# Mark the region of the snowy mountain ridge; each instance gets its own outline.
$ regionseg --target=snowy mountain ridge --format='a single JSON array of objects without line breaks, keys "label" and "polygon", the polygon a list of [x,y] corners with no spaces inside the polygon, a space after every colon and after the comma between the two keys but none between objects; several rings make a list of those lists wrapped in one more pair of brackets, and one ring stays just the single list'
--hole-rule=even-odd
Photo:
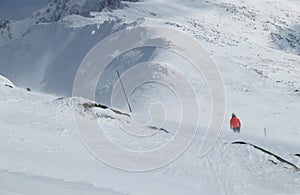
[{"label": "snowy mountain ridge", "polygon": [[[71,55],[67,48],[80,48],[80,32],[89,39],[89,46],[81,50],[79,55],[85,53],[96,43],[113,31],[119,30],[129,25],[165,25],[186,32],[200,41],[208,48],[216,46],[223,49],[228,46],[232,48],[244,46],[253,52],[254,58],[261,58],[257,64],[245,65],[264,77],[292,88],[292,90],[298,90],[299,86],[292,76],[289,81],[281,78],[286,74],[285,66],[291,71],[295,69],[296,63],[292,61],[288,62],[279,61],[274,65],[270,65],[272,58],[259,56],[254,54],[260,52],[252,49],[257,46],[271,54],[283,51],[284,53],[299,54],[299,29],[296,24],[299,19],[299,13],[296,8],[298,2],[290,1],[280,2],[270,1],[248,2],[233,0],[228,2],[210,1],[188,1],[185,6],[175,0],[172,4],[163,1],[157,2],[126,2],[126,7],[121,1],[77,0],[62,0],[58,1],[51,1],[43,8],[34,13],[31,17],[18,21],[3,21],[0,26],[0,51],[1,62],[0,69],[3,73],[17,84],[23,87],[30,87],[37,90],[61,94],[71,89],[61,88],[57,84],[53,86],[57,79],[48,81],[47,74],[38,79],[24,82],[28,76],[21,63],[29,64],[34,71],[43,71],[44,67],[52,67],[53,61],[65,70],[67,65],[63,56]],[[9,49],[20,52],[22,62],[4,51]],[[66,54],[48,55],[50,47],[62,49]],[[69,62],[75,70],[82,60],[82,56]],[[74,70],[67,72],[67,85],[71,86]],[[103,27],[99,30],[100,25],[109,26],[112,31],[101,35],[98,31],[103,31]],[[173,11],[185,13],[188,17],[172,16]],[[26,57],[38,48],[38,54],[30,58]],[[102,10],[106,6],[123,9],[107,10]],[[277,74],[278,70],[283,73],[276,78],[271,75]],[[19,73],[11,71],[21,65]],[[66,44],[64,49],[58,45],[62,41]],[[50,44],[45,37],[53,37]],[[46,61],[43,67],[38,64],[42,61]],[[65,81],[64,77],[59,77],[57,80]],[[35,35],[39,31],[44,36]],[[45,43],[49,46],[44,51]],[[30,41],[37,38],[41,41]],[[33,72],[30,77],[37,74]],[[45,41],[44,45],[38,44]],[[241,28],[233,28],[237,25]],[[73,34],[67,34],[73,30]],[[161,10],[162,6],[166,10]],[[275,49],[270,52],[270,48]],[[269,9],[261,9],[267,7]]]},{"label": "snowy mountain ridge", "polygon": [[72,15],[77,15],[85,17],[92,17],[91,12],[101,12],[104,8],[111,9],[116,9],[124,7],[126,5],[125,2],[136,2],[140,0],[127,0],[123,1],[119,0],[49,0],[47,4],[42,8],[33,13],[31,16],[20,21],[15,21],[5,20],[0,23],[0,41],[2,38],[2,44],[11,40],[15,40],[23,36],[35,25],[41,23],[47,23],[56,22],[62,19],[67,16]]},{"label": "snowy mountain ridge", "polygon": [[[57,21],[68,15],[73,15],[73,14],[82,16],[87,17],[91,17],[90,13],[93,12],[99,12],[103,10],[105,8],[109,8],[114,9],[121,8],[125,5],[120,1],[122,0],[49,0],[48,4],[43,9],[39,10],[32,15],[32,19],[33,17],[37,24],[38,23],[43,22],[41,23]],[[129,1],[138,1],[136,0],[126,0]]]}]

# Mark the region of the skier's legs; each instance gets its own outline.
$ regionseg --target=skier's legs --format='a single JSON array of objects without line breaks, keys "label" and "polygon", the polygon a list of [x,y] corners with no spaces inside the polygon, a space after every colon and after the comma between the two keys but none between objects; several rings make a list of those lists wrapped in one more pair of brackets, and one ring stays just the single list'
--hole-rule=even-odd
[{"label": "skier's legs", "polygon": [[233,132],[236,133],[240,133],[240,127],[236,127],[238,128],[233,128]]}]

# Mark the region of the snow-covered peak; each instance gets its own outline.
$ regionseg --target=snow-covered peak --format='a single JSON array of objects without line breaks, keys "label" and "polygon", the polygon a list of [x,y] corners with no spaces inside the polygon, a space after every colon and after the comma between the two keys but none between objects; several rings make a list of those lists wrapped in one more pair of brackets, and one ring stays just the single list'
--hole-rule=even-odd
[{"label": "snow-covered peak", "polygon": [[[110,8],[114,9],[122,7],[121,0],[49,0],[47,5],[41,9],[35,12],[32,16],[32,18],[36,20],[36,23],[43,22],[48,22],[57,21],[61,19],[65,16],[71,15],[73,14],[80,15],[85,17],[89,17],[91,12],[99,12],[105,8],[107,7]],[[137,1],[135,0],[127,0],[130,1]]]}]

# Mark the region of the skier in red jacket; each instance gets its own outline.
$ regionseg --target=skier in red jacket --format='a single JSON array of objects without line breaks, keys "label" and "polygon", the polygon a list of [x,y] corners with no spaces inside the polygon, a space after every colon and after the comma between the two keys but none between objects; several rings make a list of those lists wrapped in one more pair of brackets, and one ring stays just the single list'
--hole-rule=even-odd
[{"label": "skier in red jacket", "polygon": [[230,128],[233,129],[234,132],[236,133],[240,133],[241,123],[239,119],[239,117],[238,119],[234,113],[232,113],[232,117],[230,121]]}]

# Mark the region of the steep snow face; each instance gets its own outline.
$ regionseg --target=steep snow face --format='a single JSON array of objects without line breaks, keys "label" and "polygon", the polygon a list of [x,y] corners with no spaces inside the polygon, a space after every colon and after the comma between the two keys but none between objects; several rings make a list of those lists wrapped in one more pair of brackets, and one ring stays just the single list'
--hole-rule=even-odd
[{"label": "steep snow face", "polygon": [[[0,53],[3,57],[1,63],[0,72],[7,72],[6,76],[12,79],[18,86],[25,87],[29,87],[36,90],[44,89],[43,91],[56,94],[66,95],[70,95],[75,74],[81,61],[85,55],[94,45],[94,44],[115,31],[127,27],[115,21],[102,22],[99,29],[96,24],[94,24],[79,28],[66,28],[64,24],[58,23],[54,23],[34,26],[22,39],[13,41],[5,46],[0,48]],[[83,39],[85,44],[82,44]],[[12,51],[19,51],[17,52],[10,52]],[[90,33],[95,32],[93,35]]]}]

